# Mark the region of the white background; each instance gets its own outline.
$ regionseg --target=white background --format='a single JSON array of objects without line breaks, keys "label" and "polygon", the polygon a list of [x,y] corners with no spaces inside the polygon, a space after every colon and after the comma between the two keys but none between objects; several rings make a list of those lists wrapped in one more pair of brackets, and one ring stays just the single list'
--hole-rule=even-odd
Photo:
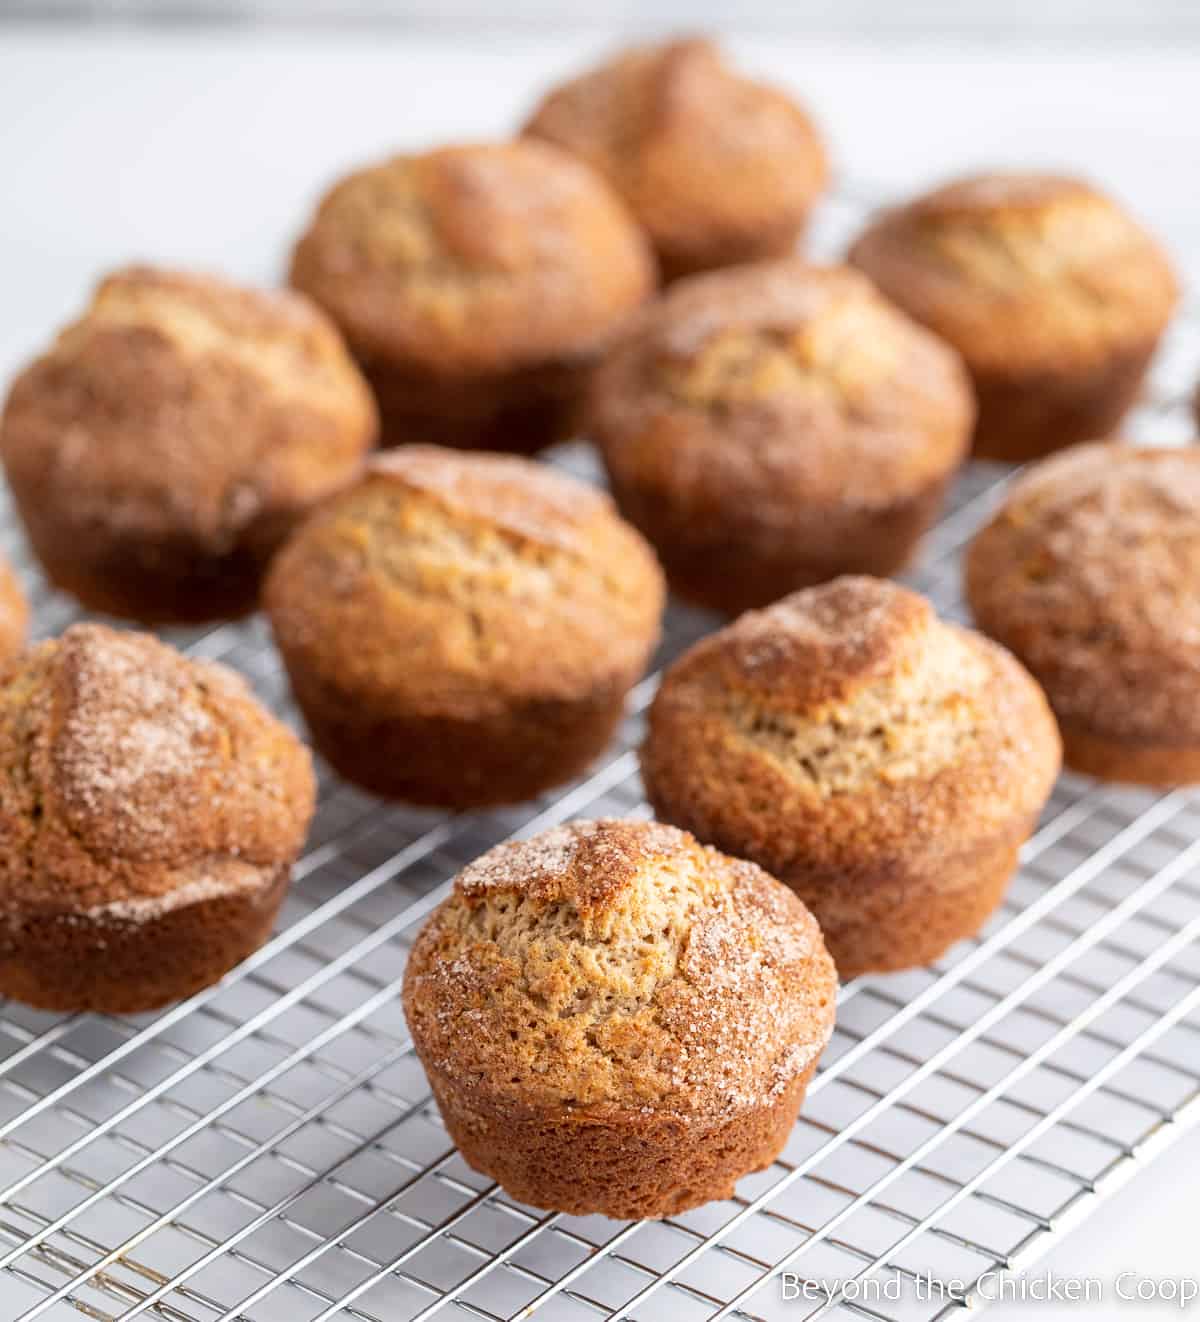
[{"label": "white background", "polygon": [[[278,279],[290,241],[324,183],[346,167],[400,147],[504,133],[521,118],[537,89],[605,46],[603,39],[450,35],[419,37],[401,26],[370,30],[173,27],[156,33],[63,26],[34,29],[0,26],[0,373],[4,378],[82,303],[96,273],[117,262],[144,258],[218,270],[254,281]],[[730,42],[745,64],[796,90],[820,114],[844,178],[883,193],[904,193],[960,169],[1009,164],[1065,166],[1096,176],[1167,237],[1192,281],[1200,278],[1200,187],[1197,182],[1200,69],[1194,47],[1157,42],[1088,45],[1087,35],[1037,46],[908,38],[880,46],[845,40],[806,41],[779,34]],[[1192,1135],[1159,1160],[1056,1249],[1037,1270],[1110,1277],[1124,1268],[1159,1275],[1200,1274],[1200,1136]],[[1111,1304],[1088,1318],[1178,1317],[1171,1309]],[[1078,1314],[1023,1305],[995,1313],[1034,1322]],[[7,1314],[0,1276],[0,1318]]]}]

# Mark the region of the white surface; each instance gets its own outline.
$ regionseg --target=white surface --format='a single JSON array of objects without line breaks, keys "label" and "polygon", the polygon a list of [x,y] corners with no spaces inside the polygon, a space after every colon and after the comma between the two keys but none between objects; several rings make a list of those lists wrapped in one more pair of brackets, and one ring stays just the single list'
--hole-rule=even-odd
[{"label": "white surface", "polygon": [[[402,32],[310,35],[197,31],[155,35],[0,30],[0,177],[3,181],[2,294],[0,298],[0,375],[5,377],[82,303],[87,286],[104,267],[133,258],[151,258],[262,280],[277,279],[293,236],[323,184],[340,170],[398,147],[504,133],[519,119],[539,87],[587,57],[594,42],[419,40]],[[799,90],[827,127],[844,177],[899,194],[959,169],[1017,163],[1070,166],[1099,178],[1167,236],[1194,280],[1200,270],[1200,222],[1193,167],[1200,89],[1191,53],[1139,51],[1073,56],[965,48],[899,47],[889,52],[771,38],[734,43],[746,63]],[[1191,1135],[1140,1176],[1033,1270],[1110,1278],[1124,1269],[1158,1276],[1200,1275],[1197,1235],[1200,1135]],[[1178,1316],[1178,1309],[1115,1303],[1086,1310],[1091,1319]],[[994,1313],[1040,1322],[1074,1311],[1021,1304]]]},{"label": "white surface", "polygon": [[[599,8],[589,0],[438,0],[0,0],[0,12],[87,18],[173,18],[183,22],[237,20],[308,26],[348,23],[406,25],[445,30],[481,21],[492,27],[560,31],[565,27],[598,29],[619,24],[642,26],[669,21],[691,25],[721,23],[730,11],[724,0],[614,0]],[[1072,40],[1119,36],[1125,39],[1176,38],[1200,31],[1200,14],[1193,0],[967,0],[801,0],[739,0],[737,22],[748,29],[856,37],[862,34],[952,32],[968,35],[1010,37],[1014,31],[1044,33]]]}]

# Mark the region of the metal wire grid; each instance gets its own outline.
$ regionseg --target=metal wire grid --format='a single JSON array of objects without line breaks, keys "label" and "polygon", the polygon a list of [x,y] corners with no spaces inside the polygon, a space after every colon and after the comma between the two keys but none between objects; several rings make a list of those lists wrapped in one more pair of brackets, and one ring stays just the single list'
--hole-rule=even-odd
[{"label": "metal wire grid", "polygon": [[[860,1317],[904,1321],[958,1313],[984,1273],[1023,1266],[1134,1170],[1135,1159],[1167,1145],[1200,1110],[1200,797],[1103,786],[1067,775],[1058,786],[1003,909],[983,933],[930,970],[858,981],[841,990],[838,1028],[790,1143],[772,1168],[741,1181],[737,1198],[660,1222],[631,1224],[549,1214],[517,1205],[463,1163],[448,1141],[412,1053],[396,993],[410,939],[460,867],[495,842],[581,815],[645,813],[634,754],[656,674],[636,689],[619,741],[587,778],[529,809],[452,817],[383,805],[324,774],[316,826],[273,940],[216,986],[156,1016],[50,1015],[9,1002],[0,1007],[0,1316],[17,1319],[162,1317],[179,1322],[419,1321],[431,1317],[593,1319]],[[1003,471],[977,464],[966,472],[911,581],[950,616],[961,618],[958,552],[1003,488]],[[174,636],[186,650],[237,666],[276,709],[295,718],[260,620]],[[1200,327],[1189,317],[1166,350],[1154,399],[1138,421],[1145,436],[1176,437],[1189,428],[1180,399],[1197,361]],[[660,664],[713,625],[703,614],[672,607]],[[34,586],[38,630],[55,633],[75,615],[69,601]],[[827,212],[818,242],[834,246],[857,208],[847,201]],[[780,1272],[815,1285],[844,1283],[819,1299],[784,1299]],[[918,1290],[922,1277],[964,1284],[962,1300]],[[567,466],[589,471],[585,450],[564,451]],[[12,555],[25,564],[10,517],[4,520]]]}]

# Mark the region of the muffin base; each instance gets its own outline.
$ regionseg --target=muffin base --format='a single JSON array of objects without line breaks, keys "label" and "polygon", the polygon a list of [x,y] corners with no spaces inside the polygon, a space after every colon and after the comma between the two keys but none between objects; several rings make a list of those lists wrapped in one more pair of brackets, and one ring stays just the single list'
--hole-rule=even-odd
[{"label": "muffin base", "polygon": [[850,894],[843,894],[836,880],[817,885],[780,876],[814,912],[842,982],[869,973],[883,973],[924,966],[937,960],[959,941],[975,935],[1001,903],[1017,866],[1020,845],[1028,831],[1016,838],[947,862],[947,870],[953,872],[954,884],[948,886],[942,874],[923,883],[911,877],[855,886]]},{"label": "muffin base", "polygon": [[1090,371],[1072,373],[1050,369],[1022,374],[973,373],[979,411],[973,440],[973,453],[976,458],[1022,463],[1078,443],[1109,438],[1137,398],[1159,339],[1155,338],[1113,355]]},{"label": "muffin base", "polygon": [[789,257],[794,254],[807,229],[807,217],[798,223],[794,221],[754,234],[748,232],[728,237],[724,241],[701,244],[688,248],[681,244],[655,246],[661,280],[665,284],[693,275],[730,266]]},{"label": "muffin base", "polygon": [[39,553],[38,557],[45,576],[58,589],[74,597],[86,610],[147,624],[164,625],[186,625],[245,616],[256,609],[262,570],[258,565],[251,570],[239,556],[208,563],[203,573],[139,573],[134,566],[126,566],[117,577],[66,559],[55,558]]},{"label": "muffin base", "polygon": [[282,527],[255,547],[243,546],[217,556],[184,538],[154,541],[109,537],[96,529],[53,527],[20,504],[25,531],[45,575],[55,587],[75,597],[87,610],[150,624],[193,624],[242,616],[256,609],[261,581],[271,554],[287,530]]},{"label": "muffin base", "polygon": [[318,751],[340,775],[376,795],[425,806],[466,809],[523,802],[578,775],[604,750],[622,716],[628,685],[609,686],[575,700],[529,700],[479,718],[382,714],[364,711],[362,699],[317,681],[288,665],[293,691]]},{"label": "muffin base", "polygon": [[415,442],[453,448],[491,450],[530,454],[573,437],[576,429],[579,401],[592,367],[592,359],[564,361],[487,377],[440,378],[415,376],[382,363],[360,360],[360,366],[376,397],[380,415],[380,445],[386,447]]},{"label": "muffin base", "polygon": [[1182,744],[1152,743],[1118,739],[1060,724],[1066,764],[1073,770],[1102,780],[1122,782],[1160,788],[1168,788],[1200,782],[1200,746]]},{"label": "muffin base", "polygon": [[[910,498],[879,509],[848,514],[831,512],[825,524],[799,528],[793,546],[781,546],[776,535],[768,547],[759,529],[742,523],[719,527],[719,516],[714,516],[712,540],[685,544],[677,532],[704,526],[703,520],[664,518],[660,495],[613,480],[614,493],[621,512],[650,540],[657,550],[672,589],[691,603],[730,615],[766,606],[790,593],[849,573],[889,577],[903,570],[916,552],[920,539],[938,517],[952,473]],[[812,518],[813,510],[804,510],[804,519]]]},{"label": "muffin base", "polygon": [[688,1120],[629,1111],[603,1117],[570,1111],[507,1110],[472,1097],[432,1071],[429,1078],[446,1127],[468,1165],[495,1180],[518,1202],[575,1215],[599,1214],[618,1219],[658,1218],[676,1214],[707,1202],[731,1197],[739,1177],[769,1167],[787,1142],[817,1063],[815,1059],[778,1097],[720,1120]]},{"label": "muffin base", "polygon": [[267,941],[288,886],[291,868],[285,866],[261,888],[193,902],[143,920],[68,911],[11,916],[4,950],[0,955],[0,994],[46,1010],[119,1014],[145,1012],[187,997],[216,981]]}]

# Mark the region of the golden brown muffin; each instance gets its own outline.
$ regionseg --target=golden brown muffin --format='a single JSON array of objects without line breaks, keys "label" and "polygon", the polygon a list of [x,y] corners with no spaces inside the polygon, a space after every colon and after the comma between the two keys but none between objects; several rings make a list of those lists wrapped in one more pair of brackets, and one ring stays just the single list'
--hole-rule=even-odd
[{"label": "golden brown muffin", "polygon": [[94,624],[77,624],[56,640],[41,643],[0,669],[0,903],[4,916],[0,952],[0,993],[39,1007],[63,1011],[140,1012],[189,995],[219,978],[268,937],[313,811],[314,785],[309,755],[292,734],[257,703],[241,679],[223,666],[188,660],[148,635],[119,632]]},{"label": "golden brown muffin", "polygon": [[597,371],[589,418],[621,511],[655,543],[674,589],[696,602],[733,613],[847,571],[889,574],[902,567],[940,508],[946,486],[964,456],[974,415],[967,378],[955,354],[881,298],[865,278],[845,267],[819,268],[792,259],[694,277],[673,287]]},{"label": "golden brown muffin", "polygon": [[1157,449],[1095,444],[1074,448],[1035,466],[1013,485],[1001,510],[973,541],[966,562],[967,594],[979,626],[1015,652],[1044,686],[1061,726],[1067,763],[1080,771],[1107,779],[1167,786],[1200,780],[1200,454],[1191,449]]},{"label": "golden brown muffin", "polygon": [[25,646],[29,621],[29,609],[28,602],[17,578],[7,561],[0,557],[0,663],[19,652]]},{"label": "golden brown muffin", "polygon": [[1024,461],[1068,445],[1109,435],[1135,400],[1149,362],[1174,309],[1178,291],[1171,265],[1159,245],[1111,200],[1084,182],[1048,174],[981,175],[956,182],[879,216],[853,246],[849,259],[870,276],[887,296],[961,352],[974,379],[979,406],[974,450],[979,457]]},{"label": "golden brown muffin", "polygon": [[431,442],[458,447],[534,451],[571,435],[578,392],[590,365],[631,311],[652,292],[656,275],[647,245],[624,206],[603,181],[585,166],[546,144],[520,142],[449,147],[414,156],[402,156],[347,176],[327,194],[292,256],[291,283],[319,302],[340,325],[375,390],[382,413],[384,443]]},{"label": "golden brown muffin", "polygon": [[666,279],[703,270],[783,255],[793,250],[810,211],[827,182],[828,168],[823,146],[811,119],[792,99],[776,89],[742,77],[727,66],[714,43],[700,38],[630,49],[551,92],[538,107],[523,131],[572,151],[609,179],[650,235]]},{"label": "golden brown muffin", "polygon": [[750,613],[696,645],[669,669],[652,707],[641,762],[647,793],[659,816],[695,832],[699,838],[762,865],[794,889],[816,916],[842,978],[927,964],[980,927],[1002,899],[1022,845],[1037,819],[1059,771],[1060,747],[1054,720],[1037,684],[1007,652],[975,633],[938,620],[927,600],[891,582],[848,576],[790,596],[764,611]]},{"label": "golden brown muffin", "polygon": [[574,823],[492,850],[466,869],[419,935],[406,968],[403,996],[410,1031],[447,1127],[465,1159],[521,1202],[578,1215],[597,1213],[619,1218],[662,1217],[732,1194],[737,1178],[770,1165],[787,1140],[817,1062],[832,1032],[837,991],[834,970],[815,921],[795,896],[757,867],[703,847],[688,834],[656,823],[610,820]]},{"label": "golden brown muffin", "polygon": [[208,277],[131,266],[102,280],[87,311],[15,380],[0,425],[0,451],[26,532],[50,580],[92,609],[149,621],[198,621],[242,614],[254,607],[264,565],[295,521],[318,500],[352,480],[376,434],[376,415],[367,389],[333,327],[320,312],[296,295],[248,290]]},{"label": "golden brown muffin", "polygon": [[604,493],[528,460],[410,446],[374,460],[361,483],[319,511],[280,552],[267,581],[265,602],[294,690],[319,749],[342,775],[376,793],[425,804],[462,807],[522,801],[576,775],[604,748],[623,712],[626,693],[641,674],[657,639],[664,594],[662,575],[647,545],[617,517]]}]

